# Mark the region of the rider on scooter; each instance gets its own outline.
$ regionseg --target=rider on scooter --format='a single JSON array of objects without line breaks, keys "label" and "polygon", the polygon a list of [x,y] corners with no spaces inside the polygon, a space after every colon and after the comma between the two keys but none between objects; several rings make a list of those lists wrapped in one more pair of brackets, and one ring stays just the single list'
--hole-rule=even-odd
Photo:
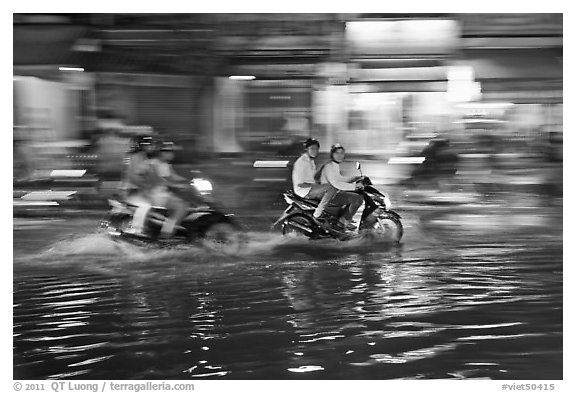
[{"label": "rider on scooter", "polygon": [[187,213],[191,203],[196,206],[205,205],[203,198],[192,188],[188,184],[188,180],[176,173],[171,163],[175,155],[175,145],[171,142],[163,142],[160,148],[158,155],[152,162],[153,173],[151,179],[152,186],[151,193],[151,197],[155,205],[165,207],[172,212],[171,214],[164,222],[161,230],[160,237],[165,238],[170,238]]},{"label": "rider on scooter", "polygon": [[122,179],[119,191],[123,199],[127,202],[137,207],[132,220],[131,226],[126,232],[137,235],[142,235],[144,230],[145,219],[152,206],[152,201],[149,195],[151,188],[148,178],[151,168],[151,162],[156,150],[155,142],[151,136],[140,136],[137,139],[130,153],[126,167],[122,175]]},{"label": "rider on scooter", "polygon": [[328,225],[325,220],[321,217],[326,207],[338,191],[329,184],[318,184],[314,178],[316,171],[315,158],[318,157],[320,145],[317,139],[309,138],[304,143],[305,152],[295,161],[293,168],[292,177],[294,192],[301,197],[320,201],[313,214],[313,218],[319,225],[324,226]]},{"label": "rider on scooter", "polygon": [[348,230],[352,230],[356,229],[352,222],[352,218],[363,203],[363,197],[354,191],[363,190],[363,184],[355,183],[363,177],[359,176],[350,176],[346,177],[341,175],[340,165],[343,161],[345,157],[345,149],[341,144],[336,144],[331,147],[330,154],[331,160],[324,164],[317,173],[315,177],[319,179],[322,184],[329,184],[338,190],[332,201],[333,204],[346,206],[344,213],[340,219],[340,221]]}]

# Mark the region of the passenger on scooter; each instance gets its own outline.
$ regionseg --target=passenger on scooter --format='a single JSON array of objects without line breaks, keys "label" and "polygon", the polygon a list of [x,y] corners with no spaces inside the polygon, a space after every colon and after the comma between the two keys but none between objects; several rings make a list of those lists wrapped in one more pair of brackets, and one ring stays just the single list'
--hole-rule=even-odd
[{"label": "passenger on scooter", "polygon": [[304,142],[305,152],[295,161],[292,173],[292,177],[294,192],[301,197],[320,201],[313,214],[313,219],[319,224],[323,226],[328,225],[322,215],[326,207],[338,191],[329,184],[318,184],[314,179],[314,175],[316,171],[315,159],[319,153],[320,144],[316,139],[310,138]]},{"label": "passenger on scooter", "polygon": [[[183,184],[187,180],[175,172],[171,163],[174,158],[174,145],[170,142],[164,142],[160,148],[158,155],[152,162],[153,173],[151,178],[152,188],[150,194],[154,205],[166,207],[171,213],[164,222],[160,234],[160,238],[169,238],[173,235],[176,228],[182,221],[186,215],[190,205],[181,197],[177,195],[177,192],[187,187],[191,194],[191,189]],[[201,196],[197,197],[201,200]]]},{"label": "passenger on scooter", "polygon": [[345,210],[340,220],[347,229],[352,230],[356,228],[352,223],[352,218],[363,203],[363,197],[354,191],[363,190],[363,184],[355,183],[363,177],[359,176],[342,176],[340,166],[345,157],[345,149],[341,144],[336,144],[331,147],[330,154],[331,160],[324,164],[318,172],[315,177],[319,179],[322,184],[329,184],[338,190],[332,201],[333,204],[346,206]]},{"label": "passenger on scooter", "polygon": [[137,139],[129,155],[127,164],[123,173],[120,188],[120,194],[125,201],[137,207],[132,220],[131,227],[125,232],[137,235],[142,235],[144,230],[145,219],[152,206],[152,201],[150,197],[150,193],[151,187],[148,178],[151,168],[151,160],[155,153],[155,143],[152,137],[148,136],[140,136]]}]

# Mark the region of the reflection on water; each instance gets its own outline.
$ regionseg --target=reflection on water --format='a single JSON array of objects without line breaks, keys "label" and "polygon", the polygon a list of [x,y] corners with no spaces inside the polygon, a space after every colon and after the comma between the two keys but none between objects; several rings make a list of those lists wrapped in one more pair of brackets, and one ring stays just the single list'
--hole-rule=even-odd
[{"label": "reflection on water", "polygon": [[254,233],[248,246],[238,255],[220,255],[192,246],[166,250],[147,250],[93,235],[57,242],[40,255],[19,256],[14,263],[14,378],[147,379],[227,378],[238,379],[358,379],[435,378],[562,379],[562,243],[519,237],[500,245],[489,239],[468,244],[446,237],[424,237],[413,228],[403,246],[375,245],[366,239],[351,243],[301,241]]}]

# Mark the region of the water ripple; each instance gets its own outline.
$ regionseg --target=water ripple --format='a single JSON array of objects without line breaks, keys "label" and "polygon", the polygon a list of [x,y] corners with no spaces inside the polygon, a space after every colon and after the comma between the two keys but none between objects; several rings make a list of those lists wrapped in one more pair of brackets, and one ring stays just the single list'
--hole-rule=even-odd
[{"label": "water ripple", "polygon": [[109,240],[94,236],[63,240],[37,256],[20,259],[14,263],[14,375],[38,378],[168,379],[195,378],[269,378],[278,379],[319,376],[332,379],[467,378],[527,378],[539,374],[558,377],[562,366],[562,252],[550,251],[547,244],[526,241],[460,246],[437,245],[436,240],[407,241],[402,247],[372,246],[365,239],[346,244],[285,239],[251,234],[248,248],[234,256],[208,252],[196,246],[164,250],[148,250],[126,245],[109,244]]}]

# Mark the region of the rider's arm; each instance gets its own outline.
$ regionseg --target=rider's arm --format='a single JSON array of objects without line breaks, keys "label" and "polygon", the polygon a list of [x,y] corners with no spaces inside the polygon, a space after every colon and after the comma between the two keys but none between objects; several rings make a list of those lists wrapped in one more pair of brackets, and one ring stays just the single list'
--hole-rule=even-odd
[{"label": "rider's arm", "polygon": [[164,186],[168,183],[165,178],[162,170],[160,162],[156,160],[149,160],[146,170],[143,174],[144,179],[147,183],[147,188],[153,188],[159,186]]},{"label": "rider's arm", "polygon": [[169,176],[169,180],[173,182],[182,182],[187,181],[187,179],[177,174],[172,165],[169,165],[170,174]]},{"label": "rider's arm", "polygon": [[345,177],[340,174],[340,170],[338,164],[330,163],[325,166],[324,170],[326,178],[331,185],[340,190],[347,191],[354,191],[356,188],[355,184],[348,182],[349,178]]},{"label": "rider's arm", "polygon": [[351,176],[347,176],[343,177],[345,178],[347,183],[353,183],[357,181],[360,177],[361,176],[353,175]]}]

